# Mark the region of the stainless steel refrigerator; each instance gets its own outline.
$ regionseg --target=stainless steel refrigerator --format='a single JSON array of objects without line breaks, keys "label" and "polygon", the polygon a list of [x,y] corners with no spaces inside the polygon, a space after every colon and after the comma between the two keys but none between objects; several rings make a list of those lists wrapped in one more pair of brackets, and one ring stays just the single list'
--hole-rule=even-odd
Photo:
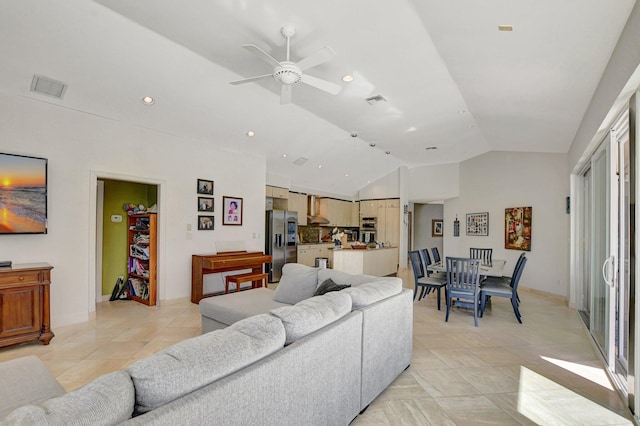
[{"label": "stainless steel refrigerator", "polygon": [[285,263],[293,263],[297,262],[297,229],[298,221],[297,212],[278,210],[267,210],[266,215],[265,253],[272,256],[272,263],[267,264],[267,271],[269,274],[269,282],[278,282],[282,274],[282,268]]}]

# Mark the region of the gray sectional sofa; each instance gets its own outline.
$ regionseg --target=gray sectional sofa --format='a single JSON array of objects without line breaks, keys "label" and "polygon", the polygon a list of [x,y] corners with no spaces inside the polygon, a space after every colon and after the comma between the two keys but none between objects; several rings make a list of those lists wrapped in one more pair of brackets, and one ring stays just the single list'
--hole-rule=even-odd
[{"label": "gray sectional sofa", "polygon": [[[4,385],[0,389],[0,424],[57,424],[74,425],[124,424],[317,425],[347,425],[409,365],[412,352],[412,291],[402,288],[401,279],[356,276],[294,264],[286,266],[277,291],[260,288],[202,300],[200,305],[203,321],[203,335],[176,344],[131,365],[127,370],[107,374],[72,392],[66,393],[36,357],[26,357],[0,363],[0,376]],[[312,295],[329,279],[329,284],[347,285],[351,287],[317,296]]]}]

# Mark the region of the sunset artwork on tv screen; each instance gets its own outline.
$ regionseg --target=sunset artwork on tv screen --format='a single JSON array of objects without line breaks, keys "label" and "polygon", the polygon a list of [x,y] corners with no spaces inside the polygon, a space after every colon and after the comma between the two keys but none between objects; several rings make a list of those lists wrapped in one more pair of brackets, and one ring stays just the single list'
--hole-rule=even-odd
[{"label": "sunset artwork on tv screen", "polygon": [[9,154],[0,154],[0,234],[47,234],[47,159]]}]

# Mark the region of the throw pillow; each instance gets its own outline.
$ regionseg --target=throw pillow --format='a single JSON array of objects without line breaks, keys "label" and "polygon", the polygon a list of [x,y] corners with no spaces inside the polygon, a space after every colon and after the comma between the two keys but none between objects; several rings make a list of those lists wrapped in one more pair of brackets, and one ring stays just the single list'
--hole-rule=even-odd
[{"label": "throw pillow", "polygon": [[317,277],[318,269],[301,264],[291,263],[283,265],[282,276],[275,291],[273,299],[277,302],[284,303],[292,305],[309,298],[313,296],[317,286]]},{"label": "throw pillow", "polygon": [[316,290],[314,296],[324,295],[329,292],[335,291],[339,291],[346,288],[350,287],[350,285],[343,285],[337,284],[330,279],[326,279]]}]

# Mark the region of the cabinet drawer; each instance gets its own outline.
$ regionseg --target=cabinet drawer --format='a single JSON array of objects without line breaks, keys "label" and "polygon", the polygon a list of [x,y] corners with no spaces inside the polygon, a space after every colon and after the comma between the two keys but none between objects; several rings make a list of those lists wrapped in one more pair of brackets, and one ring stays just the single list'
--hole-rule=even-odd
[{"label": "cabinet drawer", "polygon": [[0,275],[0,285],[9,284],[40,283],[40,271],[16,271],[14,272],[10,272],[4,273]]}]

